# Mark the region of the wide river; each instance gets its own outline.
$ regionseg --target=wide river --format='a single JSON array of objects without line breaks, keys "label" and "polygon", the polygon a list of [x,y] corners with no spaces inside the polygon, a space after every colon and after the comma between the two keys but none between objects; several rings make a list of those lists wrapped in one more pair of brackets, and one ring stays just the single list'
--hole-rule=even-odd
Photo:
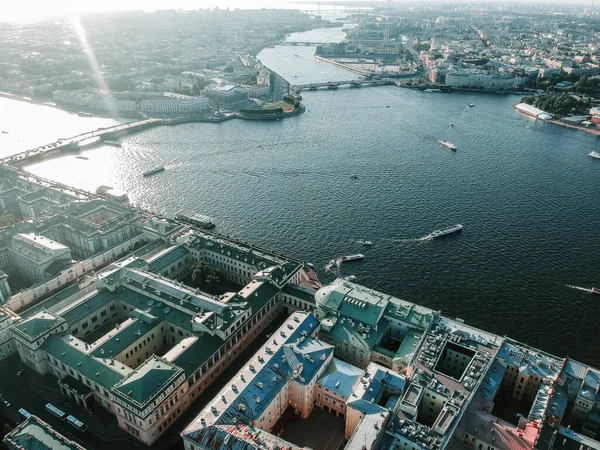
[{"label": "wide river", "polygon": [[[102,147],[84,152],[88,161],[66,156],[27,167],[36,174],[91,191],[104,184],[127,191],[133,204],[171,216],[184,209],[214,216],[220,232],[313,262],[320,269],[333,257],[361,252],[366,255],[365,261],[342,266],[341,275],[356,274],[360,283],[465,320],[469,324],[512,337],[558,355],[568,355],[600,367],[599,338],[600,298],[566,286],[600,287],[600,163],[586,155],[600,144],[597,136],[531,120],[510,108],[517,96],[424,93],[393,87],[303,92],[306,113],[296,118],[270,123],[232,121],[220,124],[194,124],[158,128],[124,138],[122,148]],[[0,137],[0,154],[20,151],[25,144],[37,144],[108,124],[111,120],[82,118],[46,107],[0,99],[0,128],[9,132]],[[294,83],[348,79],[355,75],[314,59],[312,47],[279,46],[260,53],[263,62]],[[421,240],[434,229],[463,223],[463,233],[436,240]],[[298,40],[324,39],[340,31],[317,31],[290,38]],[[142,171],[165,164],[167,171],[144,179]],[[448,139],[458,146],[456,154],[440,146],[437,139]],[[373,241],[371,249],[359,245],[359,239]],[[333,279],[320,270],[324,282]]]}]

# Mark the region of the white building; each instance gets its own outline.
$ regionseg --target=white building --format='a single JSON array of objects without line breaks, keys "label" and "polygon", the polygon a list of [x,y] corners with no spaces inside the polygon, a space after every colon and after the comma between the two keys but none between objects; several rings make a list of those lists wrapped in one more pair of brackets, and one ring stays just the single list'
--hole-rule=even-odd
[{"label": "white building", "polygon": [[150,114],[187,114],[201,112],[207,110],[209,107],[209,101],[207,98],[199,97],[191,97],[187,99],[173,98],[166,98],[143,100],[141,103],[141,108],[142,112]]},{"label": "white building", "polygon": [[97,96],[92,99],[90,106],[91,108],[102,111],[115,112],[133,112],[137,111],[137,107],[136,102],[132,100],[128,100],[116,99],[109,96]]},{"label": "white building", "polygon": [[222,86],[218,85],[211,85],[206,87],[203,91],[204,96],[210,100],[218,103],[223,106],[239,103],[248,100],[249,93],[245,89],[231,85],[226,85]]},{"label": "white building", "polygon": [[10,250],[13,265],[20,276],[34,282],[40,282],[53,275],[72,264],[70,249],[64,245],[49,239],[43,236],[30,233],[27,234],[23,233],[12,236]]}]

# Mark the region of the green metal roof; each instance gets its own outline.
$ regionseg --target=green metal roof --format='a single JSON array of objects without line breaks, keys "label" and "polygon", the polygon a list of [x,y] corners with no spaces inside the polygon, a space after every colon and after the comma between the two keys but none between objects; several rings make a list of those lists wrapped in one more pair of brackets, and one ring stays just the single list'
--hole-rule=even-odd
[{"label": "green metal roof", "polygon": [[113,391],[120,393],[125,400],[136,402],[141,405],[149,401],[156,395],[161,392],[168,383],[172,383],[178,375],[183,373],[182,369],[153,356],[147,360],[118,385],[113,388]]},{"label": "green metal roof", "polygon": [[125,326],[121,326],[118,330],[114,329],[108,333],[112,336],[101,344],[94,348],[90,355],[101,358],[114,358],[131,345],[159,325],[159,322],[149,323],[139,319],[134,319],[132,322]]},{"label": "green metal roof", "polygon": [[343,323],[340,319],[329,332],[322,330],[321,334],[331,336],[335,341],[342,342],[346,342],[350,345],[359,348],[363,348],[370,351],[379,343],[384,334],[389,322],[383,317],[379,322],[377,329],[376,331],[373,327],[368,333],[358,331],[356,321],[352,324],[346,319]]},{"label": "green metal roof", "polygon": [[61,314],[62,317],[71,325],[77,323],[86,317],[92,314],[99,309],[104,307],[116,300],[114,293],[107,290],[103,290],[90,297],[84,302]]},{"label": "green metal roof", "polygon": [[287,284],[282,290],[282,292],[286,293],[302,300],[310,302],[314,304],[315,300],[314,296],[315,292],[297,285],[293,285]]},{"label": "green metal roof", "polygon": [[125,377],[125,375],[133,371],[132,369],[116,361],[112,367],[109,361],[103,362],[86,354],[85,343],[73,337],[64,335],[52,335],[44,343],[42,347],[46,352],[64,364],[107,389],[109,389]]},{"label": "green metal roof", "polygon": [[59,323],[61,319],[50,314],[42,311],[33,316],[16,326],[19,331],[28,337],[33,340]]},{"label": "green metal roof", "polygon": [[199,337],[198,340],[188,347],[178,356],[174,359],[173,363],[185,370],[186,377],[190,376],[210,358],[225,342],[218,336],[212,336],[208,334]]}]

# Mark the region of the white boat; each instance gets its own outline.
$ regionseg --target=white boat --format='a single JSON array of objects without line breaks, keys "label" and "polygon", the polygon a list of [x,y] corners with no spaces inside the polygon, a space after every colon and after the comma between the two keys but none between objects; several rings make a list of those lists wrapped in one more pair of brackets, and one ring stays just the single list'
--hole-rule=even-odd
[{"label": "white boat", "polygon": [[454,125],[451,121],[449,124],[449,127],[453,127]]},{"label": "white boat", "polygon": [[472,103],[467,106],[470,108],[476,106]]},{"label": "white boat", "polygon": [[458,224],[454,226],[446,229],[436,230],[429,234],[427,237],[433,239],[441,237],[447,235],[459,232],[463,230],[463,226],[460,224]]},{"label": "white boat", "polygon": [[353,255],[343,256],[337,259],[336,262],[338,266],[344,262],[348,262],[359,261],[364,259],[364,255],[360,254],[355,254]]},{"label": "white boat", "polygon": [[364,240],[358,240],[357,243],[365,246],[371,246],[374,244],[370,241]]},{"label": "white boat", "polygon": [[80,155],[78,155],[77,154],[76,159],[86,160],[90,159],[88,157]]},{"label": "white boat", "polygon": [[351,282],[353,282],[357,280],[357,277],[354,275],[349,275],[342,278],[345,280]]},{"label": "white boat", "polygon": [[443,146],[444,146],[453,151],[456,151],[457,149],[457,148],[454,144],[449,141],[445,140],[439,140],[438,142]]},{"label": "white boat", "polygon": [[437,88],[427,88],[429,89],[425,89],[424,92],[431,93],[438,93],[442,92],[441,89]]},{"label": "white boat", "polygon": [[590,152],[592,153],[589,153],[589,157],[590,155],[591,157],[596,159],[600,159],[600,153],[598,153],[594,151]]}]

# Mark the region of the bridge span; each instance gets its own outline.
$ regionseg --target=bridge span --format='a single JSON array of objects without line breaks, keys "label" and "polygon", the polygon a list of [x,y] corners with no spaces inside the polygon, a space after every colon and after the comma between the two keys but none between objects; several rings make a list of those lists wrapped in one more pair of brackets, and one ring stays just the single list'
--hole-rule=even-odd
[{"label": "bridge span", "polygon": [[31,160],[41,159],[47,157],[63,152],[69,152],[76,151],[82,148],[98,144],[102,141],[112,139],[148,128],[163,124],[169,123],[163,119],[149,118],[141,120],[98,129],[94,131],[83,133],[79,135],[63,139],[62,138],[53,143],[48,144],[13,155],[0,160],[0,163],[11,165],[21,165]]},{"label": "bridge span", "polygon": [[346,86],[354,88],[359,88],[365,86],[373,86],[396,85],[394,81],[389,79],[375,80],[369,80],[364,79],[360,80],[355,80],[337,81],[318,83],[296,85],[290,86],[297,91],[308,90],[325,89],[323,88],[332,89],[336,89],[343,86]]}]

